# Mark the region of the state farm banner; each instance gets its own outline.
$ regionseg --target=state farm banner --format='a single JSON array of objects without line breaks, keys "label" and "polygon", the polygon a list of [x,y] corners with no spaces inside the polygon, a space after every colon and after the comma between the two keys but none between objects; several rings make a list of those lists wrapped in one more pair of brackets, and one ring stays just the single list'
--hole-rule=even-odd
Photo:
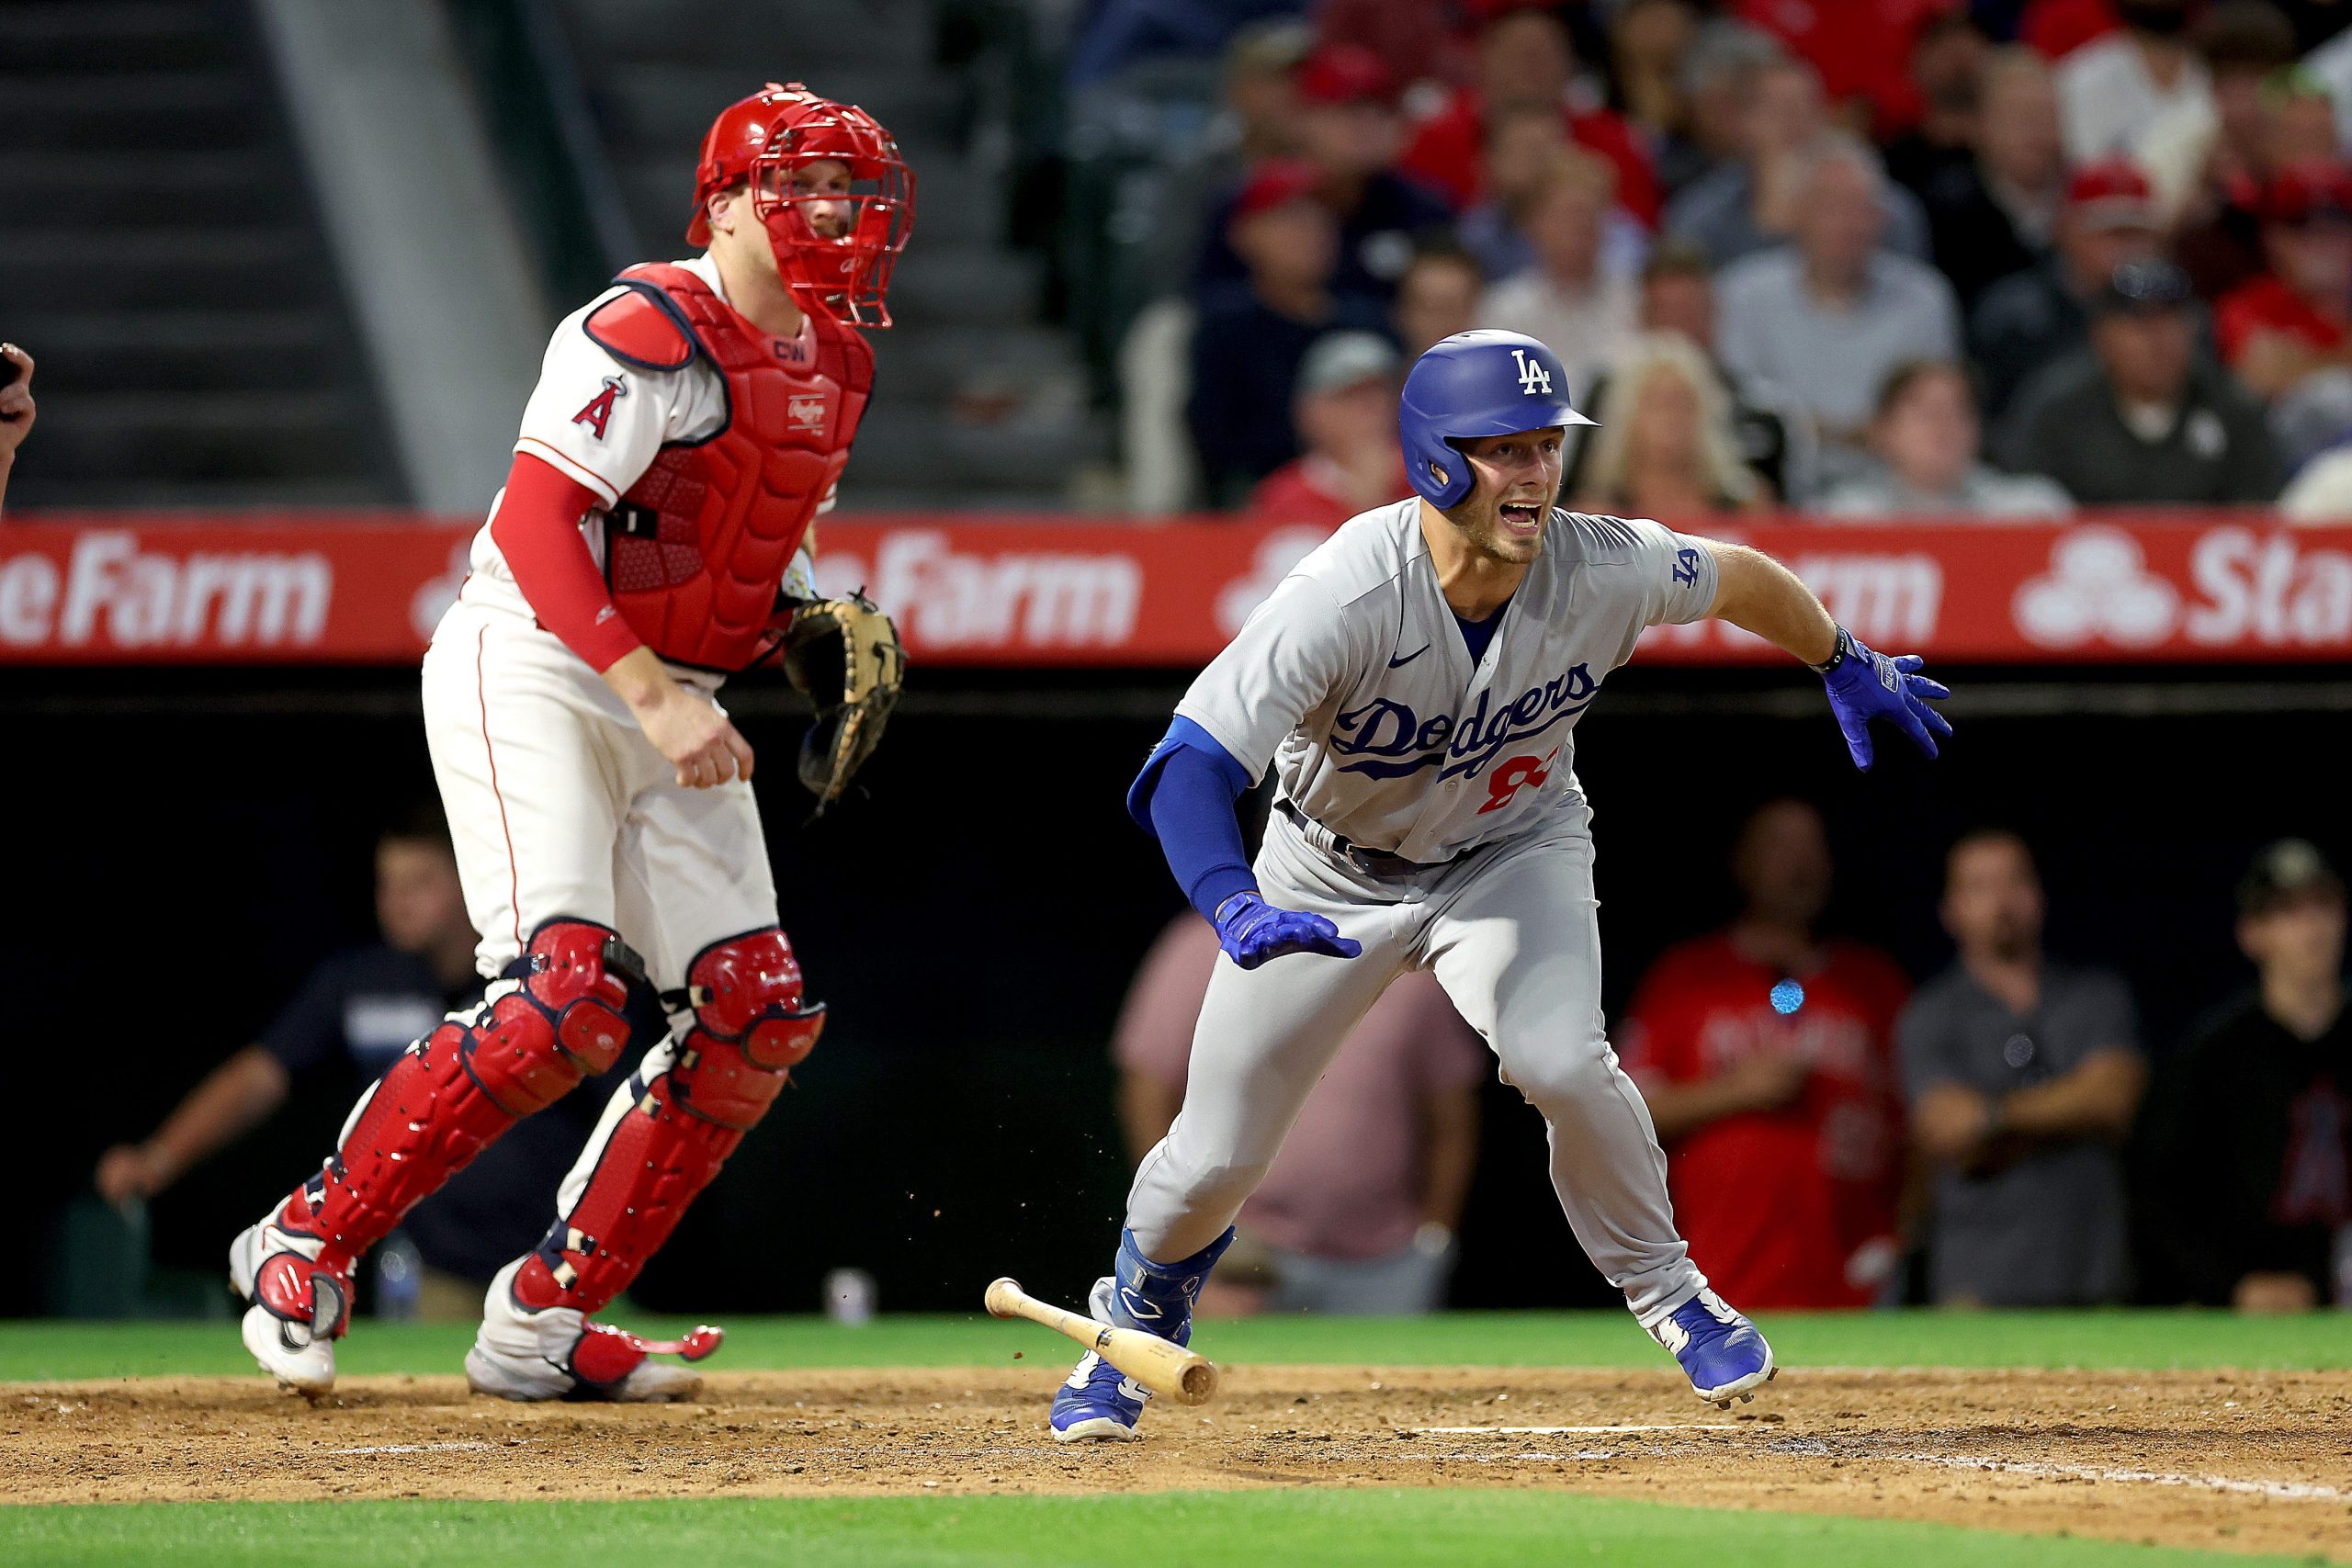
[{"label": "state farm banner", "polygon": [[[2290,528],[2254,513],[2179,516],[2108,515],[2062,525],[1770,524],[1709,526],[1781,558],[1866,642],[1954,662],[2177,662],[2352,660],[2352,528]],[[462,582],[474,523],[370,513],[195,517],[85,513],[0,521],[0,664],[410,663]],[[1321,529],[1223,520],[1152,523],[1051,516],[867,516],[824,521],[819,577],[829,590],[862,586],[897,617],[914,660],[932,666],[1195,668],[1212,656],[1293,564],[1325,537]],[[1724,664],[1778,657],[1733,627],[1707,623],[1652,630],[1636,657],[1650,663]]]}]

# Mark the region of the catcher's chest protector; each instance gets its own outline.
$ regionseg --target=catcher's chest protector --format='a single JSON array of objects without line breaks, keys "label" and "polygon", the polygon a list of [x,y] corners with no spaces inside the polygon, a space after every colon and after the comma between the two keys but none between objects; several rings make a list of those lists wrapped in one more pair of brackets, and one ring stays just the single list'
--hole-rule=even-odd
[{"label": "catcher's chest protector", "polygon": [[[650,264],[629,268],[619,276],[684,328],[694,341],[675,365],[636,360],[656,369],[679,368],[699,352],[724,375],[730,419],[721,431],[700,443],[666,446],[614,511],[607,532],[606,575],[616,606],[638,636],[665,660],[730,673],[747,668],[773,645],[768,627],[780,583],[810,520],[843,468],[872,386],[872,350],[855,330],[811,311],[811,333],[795,344],[773,338],[739,315],[694,273],[670,265]],[[606,343],[614,352],[634,358],[621,344]],[[590,333],[605,342],[592,315]]]}]

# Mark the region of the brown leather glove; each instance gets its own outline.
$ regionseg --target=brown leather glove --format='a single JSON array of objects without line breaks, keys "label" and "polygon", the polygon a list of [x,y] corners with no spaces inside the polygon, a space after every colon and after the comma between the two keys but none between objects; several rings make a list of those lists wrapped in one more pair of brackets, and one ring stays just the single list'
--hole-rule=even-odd
[{"label": "brown leather glove", "polygon": [[795,606],[784,636],[780,661],[790,682],[812,700],[817,719],[804,740],[798,761],[799,779],[817,797],[817,816],[841,796],[854,774],[878,745],[902,686],[906,660],[893,621],[860,592],[802,603]]}]

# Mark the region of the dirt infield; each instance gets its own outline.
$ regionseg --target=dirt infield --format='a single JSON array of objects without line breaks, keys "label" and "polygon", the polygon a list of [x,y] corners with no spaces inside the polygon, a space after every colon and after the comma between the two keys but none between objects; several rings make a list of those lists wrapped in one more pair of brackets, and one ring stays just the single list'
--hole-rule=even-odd
[{"label": "dirt infield", "polygon": [[1925,1370],[1797,1371],[1729,1414],[1693,1402],[1665,1374],[1550,1370],[1249,1367],[1228,1369],[1223,1393],[1200,1411],[1156,1404],[1142,1443],[1059,1450],[1043,1436],[1043,1406],[1056,1367],[1035,1361],[1012,1369],[820,1371],[712,1375],[703,1402],[675,1406],[514,1405],[469,1397],[457,1378],[359,1378],[314,1408],[255,1378],[0,1386],[0,1498],[17,1503],[360,1497],[489,1498],[1119,1491],[1270,1485],[1480,1485],[1576,1489],[1683,1503],[1909,1518],[2203,1547],[2307,1553],[2352,1563],[2352,1373],[2094,1372]]}]

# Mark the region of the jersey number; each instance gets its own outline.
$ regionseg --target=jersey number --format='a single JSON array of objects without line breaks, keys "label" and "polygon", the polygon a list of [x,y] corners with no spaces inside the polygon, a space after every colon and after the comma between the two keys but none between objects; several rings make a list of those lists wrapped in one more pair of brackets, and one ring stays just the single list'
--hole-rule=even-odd
[{"label": "jersey number", "polygon": [[1522,788],[1540,788],[1548,781],[1552,765],[1559,752],[1555,749],[1541,759],[1530,756],[1512,757],[1499,766],[1491,778],[1489,798],[1479,807],[1478,815],[1504,808]]}]

